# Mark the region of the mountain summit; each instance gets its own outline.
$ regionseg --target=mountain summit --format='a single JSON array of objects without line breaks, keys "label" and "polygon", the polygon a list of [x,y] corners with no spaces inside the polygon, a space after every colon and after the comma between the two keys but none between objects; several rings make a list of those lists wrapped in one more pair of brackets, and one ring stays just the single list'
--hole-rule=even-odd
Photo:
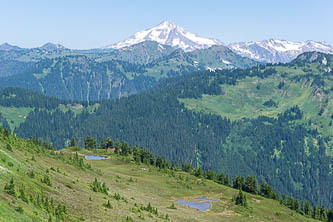
[{"label": "mountain summit", "polygon": [[40,49],[42,49],[48,51],[54,51],[67,49],[62,45],[60,44],[56,44],[48,42],[49,43],[47,43],[40,47]]},{"label": "mountain summit", "polygon": [[148,40],[157,42],[161,44],[168,45],[173,47],[182,49],[187,52],[192,51],[196,49],[201,49],[208,48],[214,45],[221,45],[222,43],[216,39],[212,39],[201,37],[195,34],[188,32],[183,28],[179,26],[174,23],[168,21],[164,21],[158,25],[150,29],[149,29],[135,33],[134,35],[123,41],[115,44],[104,47],[102,48],[113,48],[118,49],[126,47],[143,42]]}]

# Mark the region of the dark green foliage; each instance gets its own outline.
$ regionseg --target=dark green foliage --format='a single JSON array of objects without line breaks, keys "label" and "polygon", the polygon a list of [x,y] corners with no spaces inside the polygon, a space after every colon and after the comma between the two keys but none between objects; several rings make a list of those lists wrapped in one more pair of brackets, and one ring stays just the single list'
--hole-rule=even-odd
[{"label": "dark green foliage", "polygon": [[23,208],[20,206],[16,207],[15,206],[15,211],[19,212],[17,213],[23,214],[24,212]]},{"label": "dark green foliage", "polygon": [[313,219],[318,219],[319,221],[320,217],[320,208],[318,206],[314,206],[312,216]]},{"label": "dark green foliage", "polygon": [[275,102],[271,99],[269,100],[264,102],[263,105],[269,107],[278,107],[277,103]]},{"label": "dark green foliage", "polygon": [[28,199],[25,194],[25,189],[23,185],[19,188],[19,196],[18,197],[23,201],[27,203],[28,203]]},{"label": "dark green foliage", "polygon": [[12,177],[8,185],[6,182],[6,185],[4,187],[4,192],[5,192],[10,195],[14,197],[16,197],[16,194],[14,181],[13,177]]},{"label": "dark green foliage", "polygon": [[110,149],[114,148],[113,143],[113,142],[112,138],[107,138],[106,141],[106,148],[112,148]]},{"label": "dark green foliage", "polygon": [[244,187],[244,191],[248,192],[249,193],[257,194],[258,192],[258,186],[256,178],[253,176],[248,176],[245,181]]},{"label": "dark green foliage", "polygon": [[198,167],[200,168],[196,168],[194,171],[194,176],[199,177],[199,178],[203,176],[203,172],[202,168]]},{"label": "dark green foliage", "polygon": [[282,89],[284,87],[285,83],[284,82],[280,82],[278,86],[279,89]]},{"label": "dark green foliage", "polygon": [[219,174],[218,173],[216,180],[217,183],[222,184],[228,186],[230,186],[229,176],[223,173]]},{"label": "dark green foliage", "polygon": [[304,214],[308,216],[312,216],[312,208],[309,202],[310,201],[305,201],[304,208],[303,207]]},{"label": "dark green foliage", "polygon": [[41,182],[44,183],[49,186],[52,186],[51,180],[48,174],[45,174],[43,178],[42,180],[41,178]]},{"label": "dark green foliage", "polygon": [[168,207],[168,209],[171,209],[176,210],[177,209],[175,205],[174,204],[173,202],[171,205],[171,206]]},{"label": "dark green foliage", "polygon": [[119,193],[115,193],[113,196],[114,199],[116,200],[120,200],[121,198],[120,194]]},{"label": "dark green foliage", "polygon": [[236,205],[240,205],[246,207],[248,206],[247,199],[246,195],[240,190],[239,191],[239,192],[237,196],[235,198],[235,203]]},{"label": "dark green foliage", "polygon": [[1,113],[0,114],[0,126],[1,126],[6,129],[10,129],[10,127],[7,120],[5,119]]},{"label": "dark green foliage", "polygon": [[133,217],[128,216],[126,216],[126,222],[132,222],[135,221],[131,218]]},{"label": "dark green foliage", "polygon": [[266,183],[262,183],[260,187],[260,195],[265,196],[263,197],[274,199],[274,192],[272,187]]},{"label": "dark green foliage", "polygon": [[327,216],[328,222],[333,222],[333,209],[332,209],[328,211]]},{"label": "dark green foliage", "polygon": [[140,209],[154,214],[158,216],[158,209],[154,207],[150,204],[150,201],[146,207],[142,206],[141,205]]},{"label": "dark green foliage", "polygon": [[327,221],[327,212],[325,208],[325,206],[321,206],[320,211],[320,218],[318,218],[322,221]]},{"label": "dark green foliage", "polygon": [[7,144],[6,147],[6,149],[12,152],[13,150],[11,145],[9,144]]},{"label": "dark green foliage", "polygon": [[243,176],[236,176],[233,181],[233,188],[241,190],[243,190],[245,186],[245,180]]},{"label": "dark green foliage", "polygon": [[131,149],[127,142],[122,142],[120,146],[120,152],[118,151],[120,154],[120,155],[125,156],[129,156],[127,155],[131,154]]},{"label": "dark green foliage", "polygon": [[216,178],[216,173],[212,170],[207,170],[205,175],[206,179],[213,180],[217,179]]},{"label": "dark green foliage", "polygon": [[[91,166],[90,165],[85,163],[83,159],[83,157],[80,157],[77,152],[76,152],[74,156],[69,158],[66,162],[71,164],[82,169],[91,169]],[[63,158],[65,157],[61,156],[59,158],[63,160],[64,160]]]},{"label": "dark green foliage", "polygon": [[106,145],[104,139],[102,139],[99,146],[100,149],[105,149],[106,147]]},{"label": "dark green foliage", "polygon": [[33,170],[32,170],[28,172],[28,176],[33,179],[34,177],[35,179],[35,174]]},{"label": "dark green foliage", "polygon": [[108,200],[106,204],[104,204],[105,207],[109,209],[113,209],[113,208],[109,200]]},{"label": "dark green foliage", "polygon": [[84,142],[85,148],[90,149],[96,149],[96,143],[97,145],[96,140],[94,137],[88,136],[84,139],[86,140]]},{"label": "dark green foliage", "polygon": [[95,178],[94,182],[90,185],[93,191],[95,192],[99,192],[107,195],[108,193],[109,188],[107,187],[105,183],[102,183]]},{"label": "dark green foliage", "polygon": [[183,163],[182,166],[182,170],[185,172],[192,172],[193,168],[193,166],[194,165],[190,164]]},{"label": "dark green foliage", "polygon": [[77,143],[75,139],[73,137],[70,142],[70,146],[73,147],[77,146]]}]

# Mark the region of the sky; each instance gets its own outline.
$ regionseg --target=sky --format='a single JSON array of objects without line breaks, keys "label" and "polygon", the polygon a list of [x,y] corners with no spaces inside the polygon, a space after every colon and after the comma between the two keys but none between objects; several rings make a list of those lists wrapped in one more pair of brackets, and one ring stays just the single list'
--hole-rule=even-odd
[{"label": "sky", "polygon": [[225,43],[244,41],[258,41],[272,38],[294,41],[303,41],[310,40],[321,41],[333,45],[333,0],[327,0],[238,0],[130,0],[124,0],[118,1],[106,0],[0,0],[0,44],[5,42],[27,48],[38,47],[48,42],[57,43],[72,49],[84,49],[97,48],[124,40],[138,31],[150,28],[166,20],[171,21],[181,26],[186,30],[204,37],[215,38]]}]

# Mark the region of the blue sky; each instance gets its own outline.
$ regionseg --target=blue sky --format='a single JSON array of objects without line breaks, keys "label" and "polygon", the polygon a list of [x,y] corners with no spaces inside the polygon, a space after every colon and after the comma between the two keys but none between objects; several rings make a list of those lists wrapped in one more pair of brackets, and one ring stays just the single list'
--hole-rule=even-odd
[{"label": "blue sky", "polygon": [[33,0],[29,1],[23,0],[0,0],[0,44],[6,42],[23,47],[37,47],[47,42],[59,43],[69,48],[83,49],[99,47],[120,41],[128,37],[138,31],[152,27],[165,20],[172,21],[189,31],[205,37],[217,38],[223,42],[252,41],[274,38],[296,41],[314,40],[323,41],[333,45],[333,0],[277,0],[273,1],[265,0],[232,0],[227,1],[221,0],[169,0],[165,1],[159,0],[125,0],[119,1],[107,0]]}]

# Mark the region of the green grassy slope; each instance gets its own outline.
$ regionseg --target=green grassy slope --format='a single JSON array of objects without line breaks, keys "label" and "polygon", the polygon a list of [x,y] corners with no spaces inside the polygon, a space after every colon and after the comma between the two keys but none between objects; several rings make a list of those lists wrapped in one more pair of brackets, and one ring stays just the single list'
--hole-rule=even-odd
[{"label": "green grassy slope", "polygon": [[[248,199],[248,208],[237,206],[231,201],[233,195],[238,194],[237,190],[217,184],[209,180],[197,178],[187,173],[178,171],[160,170],[154,167],[143,164],[135,164],[131,157],[121,157],[107,151],[95,151],[67,149],[55,152],[42,148],[31,141],[11,136],[6,137],[0,133],[0,221],[47,221],[51,217],[53,222],[57,219],[54,208],[59,204],[66,206],[66,213],[59,214],[58,221],[127,221],[174,221],[313,221],[282,206],[276,201],[264,198],[256,195],[246,194]],[[217,201],[208,212],[202,212],[178,205],[176,200],[192,200],[204,196]],[[75,152],[78,152],[79,160],[83,154],[96,154],[109,156],[107,160],[84,160],[81,168],[79,162],[75,162]],[[108,195],[93,191],[91,185],[95,178],[109,186]],[[16,198],[4,192],[4,187],[12,177],[14,179]],[[158,210],[158,214],[151,213],[145,210],[140,206],[146,207],[149,203]],[[41,208],[36,204],[38,195],[44,199],[48,198],[48,207],[41,203]],[[24,190],[27,202],[22,201],[20,189]],[[50,179],[50,185],[41,182],[47,175]],[[108,201],[113,205],[111,209],[104,206]],[[173,203],[177,209],[169,209]],[[11,152],[7,147],[8,143],[12,148]],[[51,207],[51,200],[53,200],[54,207]],[[35,176],[30,176],[33,171]]]},{"label": "green grassy slope", "polygon": [[[319,132],[326,136],[333,136],[333,129],[330,125],[333,108],[332,97],[333,99],[333,80],[331,72],[333,68],[333,56],[328,56],[312,61],[307,60],[305,64],[302,61],[302,56],[288,66],[284,65],[280,65],[274,66],[276,73],[268,78],[249,77],[237,81],[236,85],[220,85],[223,93],[219,95],[209,95],[205,94],[200,98],[196,99],[192,98],[179,99],[188,108],[192,110],[217,114],[235,121],[244,118],[256,118],[259,116],[277,117],[279,113],[283,112],[289,108],[296,105],[304,112],[305,121],[312,120],[311,127],[317,128]],[[271,100],[276,103],[276,106],[264,105]]]}]

